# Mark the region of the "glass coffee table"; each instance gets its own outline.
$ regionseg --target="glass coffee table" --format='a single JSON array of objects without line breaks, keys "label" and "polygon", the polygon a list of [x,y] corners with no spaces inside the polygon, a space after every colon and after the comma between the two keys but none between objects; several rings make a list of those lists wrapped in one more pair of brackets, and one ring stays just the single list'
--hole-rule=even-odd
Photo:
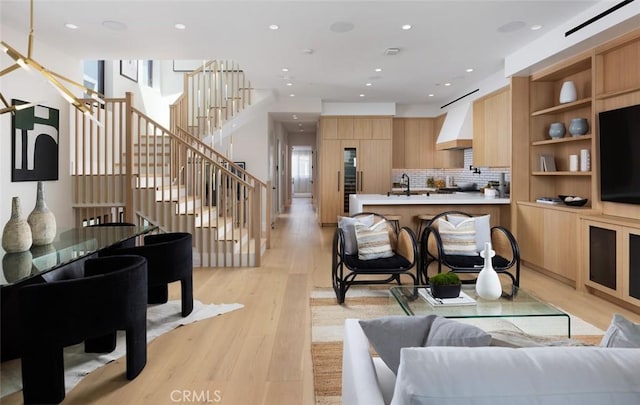
[{"label": "glass coffee table", "polygon": [[446,306],[435,306],[429,303],[417,293],[416,289],[425,288],[425,286],[395,286],[390,288],[390,299],[400,305],[406,315],[427,315],[434,314],[449,318],[510,318],[514,320],[518,318],[547,317],[555,317],[559,321],[566,317],[567,337],[571,338],[571,320],[568,314],[549,304],[543,302],[531,295],[513,286],[512,296],[504,296],[496,300],[484,300],[478,297],[473,285],[463,285],[462,291],[477,301],[475,305]]}]

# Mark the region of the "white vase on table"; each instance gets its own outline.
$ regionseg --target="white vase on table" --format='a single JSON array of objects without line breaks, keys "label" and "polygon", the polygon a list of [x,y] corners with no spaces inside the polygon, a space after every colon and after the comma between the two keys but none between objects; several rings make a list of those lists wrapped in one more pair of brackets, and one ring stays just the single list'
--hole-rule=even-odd
[{"label": "white vase on table", "polygon": [[498,274],[493,267],[491,258],[495,256],[495,252],[492,248],[490,242],[486,242],[484,250],[480,254],[484,259],[484,266],[478,275],[476,282],[476,292],[482,299],[493,300],[498,299],[502,294],[502,288]]}]

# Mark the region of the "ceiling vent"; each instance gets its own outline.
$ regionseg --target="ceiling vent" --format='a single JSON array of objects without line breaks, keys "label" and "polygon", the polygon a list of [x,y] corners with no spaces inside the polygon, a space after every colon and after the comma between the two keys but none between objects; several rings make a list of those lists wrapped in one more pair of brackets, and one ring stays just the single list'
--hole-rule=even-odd
[{"label": "ceiling vent", "polygon": [[398,48],[386,48],[384,52],[385,55],[392,56],[397,55],[400,51],[400,49]]},{"label": "ceiling vent", "polygon": [[595,16],[588,20],[569,30],[565,34],[565,38],[572,34],[599,20],[619,9],[629,4],[635,0],[625,0]]}]

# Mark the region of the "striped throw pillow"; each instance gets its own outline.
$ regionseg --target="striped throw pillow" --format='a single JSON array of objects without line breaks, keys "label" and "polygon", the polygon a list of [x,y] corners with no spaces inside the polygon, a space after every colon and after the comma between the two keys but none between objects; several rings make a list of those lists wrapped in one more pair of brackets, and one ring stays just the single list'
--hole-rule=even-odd
[{"label": "striped throw pillow", "polygon": [[355,230],[358,249],[358,258],[361,260],[368,260],[382,258],[392,257],[394,254],[390,244],[389,234],[386,221],[381,221],[369,227],[365,225],[358,223],[355,224]]},{"label": "striped throw pillow", "polygon": [[469,218],[462,221],[456,225],[442,218],[438,218],[437,223],[438,229],[442,242],[444,253],[447,255],[477,256],[476,245],[476,231],[474,218]]}]

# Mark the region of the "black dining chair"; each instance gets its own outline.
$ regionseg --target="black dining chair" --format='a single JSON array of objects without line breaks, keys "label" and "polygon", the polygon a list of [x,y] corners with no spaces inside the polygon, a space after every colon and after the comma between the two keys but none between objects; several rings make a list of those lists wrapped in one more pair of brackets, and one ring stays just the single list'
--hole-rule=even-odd
[{"label": "black dining chair", "polygon": [[20,289],[20,320],[22,344],[22,368],[23,396],[26,404],[59,403],[65,396],[63,348],[85,341],[85,353],[108,353],[116,348],[116,330],[126,331],[126,378],[132,381],[145,367],[147,358],[146,343],[147,261],[141,256],[116,256],[104,258],[89,259],[84,262],[84,277],[54,281],[27,286]]},{"label": "black dining chair", "polygon": [[177,281],[181,281],[182,317],[188,316],[193,311],[193,254],[192,237],[190,233],[176,232],[144,236],[144,245],[132,247],[109,249],[106,254],[113,255],[128,254],[144,256],[148,263],[148,304],[154,304],[166,303],[168,299],[168,284]]}]

